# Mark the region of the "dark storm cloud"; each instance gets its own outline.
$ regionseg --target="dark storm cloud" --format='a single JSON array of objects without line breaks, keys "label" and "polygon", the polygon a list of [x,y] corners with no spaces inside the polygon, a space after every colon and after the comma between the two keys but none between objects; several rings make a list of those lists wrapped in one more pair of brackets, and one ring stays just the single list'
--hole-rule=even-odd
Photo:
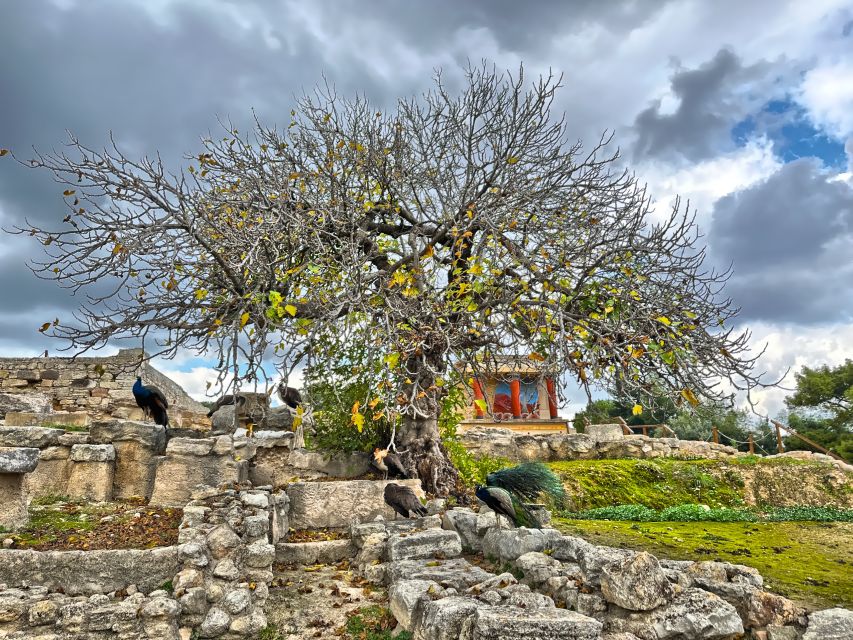
[{"label": "dark storm cloud", "polygon": [[733,146],[730,133],[735,124],[773,98],[783,95],[779,65],[765,62],[744,66],[738,56],[729,49],[721,49],[710,61],[693,70],[678,70],[671,78],[671,89],[678,102],[676,110],[669,114],[661,113],[661,100],[657,101],[637,115],[633,128],[637,137],[634,149],[635,158],[661,158],[667,160],[684,159],[695,162],[709,158]]},{"label": "dark storm cloud", "polygon": [[743,310],[742,318],[806,323],[849,321],[853,313],[853,188],[845,182],[829,179],[821,164],[813,159],[802,159],[784,165],[767,180],[748,189],[720,199],[715,205],[709,238],[716,263],[734,265],[734,274],[726,291]]}]

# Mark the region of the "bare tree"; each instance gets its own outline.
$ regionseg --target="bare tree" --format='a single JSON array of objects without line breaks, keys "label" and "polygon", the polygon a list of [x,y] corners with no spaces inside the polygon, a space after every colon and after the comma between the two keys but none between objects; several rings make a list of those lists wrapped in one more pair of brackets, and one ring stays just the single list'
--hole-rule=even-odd
[{"label": "bare tree", "polygon": [[589,150],[568,139],[566,122],[551,112],[561,79],[550,76],[531,82],[484,67],[469,69],[462,92],[452,93],[437,74],[435,88],[422,97],[400,100],[391,114],[377,111],[365,98],[343,99],[326,86],[300,99],[283,131],[258,124],[249,136],[225,126],[223,136],[203,140],[204,150],[180,173],[167,173],[160,158],[132,161],[115,148],[95,152],[72,137],[69,152],[36,156],[31,165],[48,169],[69,188],[64,192],[71,210],[62,229],[19,228],[41,239],[49,258],[31,264],[36,274],[75,290],[99,288],[71,320],[51,329],[77,351],[95,348],[118,336],[160,338],[152,355],[172,356],[179,347],[220,354],[220,368],[244,379],[258,379],[264,358],[272,358],[285,373],[299,361],[322,365],[353,339],[369,345],[369,365],[384,375],[371,395],[353,407],[351,420],[357,429],[366,410],[392,417],[399,426],[395,441],[406,463],[436,495],[453,491],[457,476],[440,442],[436,419],[450,368],[464,363],[473,376],[511,355],[534,358],[546,372],[574,375],[587,390],[594,381],[632,398],[663,389],[676,400],[720,399],[733,386],[749,390],[760,383],[747,348],[748,334],[733,334],[729,322],[737,310],[720,294],[726,275],[703,268],[704,252],[692,215],[678,204],[659,222],[651,220],[651,198],[631,173],[621,170],[605,136]]}]

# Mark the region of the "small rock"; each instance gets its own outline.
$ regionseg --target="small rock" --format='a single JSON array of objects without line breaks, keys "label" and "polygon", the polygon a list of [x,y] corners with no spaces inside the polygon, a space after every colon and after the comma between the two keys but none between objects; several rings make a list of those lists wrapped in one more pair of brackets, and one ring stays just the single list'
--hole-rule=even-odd
[{"label": "small rock", "polygon": [[853,636],[853,611],[841,608],[833,608],[811,613],[808,617],[808,626],[802,640],[850,640]]},{"label": "small rock", "polygon": [[218,607],[212,607],[208,612],[199,629],[199,636],[202,638],[212,638],[223,634],[230,627],[231,620],[228,614],[222,609]]},{"label": "small rock", "polygon": [[230,558],[224,558],[218,562],[213,572],[214,577],[222,578],[222,579],[230,581],[236,580],[239,576],[239,571],[237,567]]},{"label": "small rock", "polygon": [[245,589],[237,589],[228,593],[222,600],[220,604],[230,615],[238,615],[248,608],[251,603],[251,597],[249,591]]},{"label": "small rock", "polygon": [[14,540],[11,538],[7,538],[3,539],[2,544],[3,548],[11,548],[14,544]]}]

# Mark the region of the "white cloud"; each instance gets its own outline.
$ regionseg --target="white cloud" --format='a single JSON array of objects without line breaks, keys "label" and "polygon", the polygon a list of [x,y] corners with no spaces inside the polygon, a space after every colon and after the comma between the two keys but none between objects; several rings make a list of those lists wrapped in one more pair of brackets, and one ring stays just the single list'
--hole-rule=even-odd
[{"label": "white cloud", "polygon": [[651,195],[656,201],[655,213],[660,217],[667,215],[674,203],[676,196],[681,196],[683,205],[688,199],[692,209],[696,209],[700,225],[708,220],[715,201],[724,196],[746,188],[769,177],[782,166],[781,160],[774,156],[771,143],[765,139],[751,140],[747,145],[731,152],[705,161],[676,168],[669,164],[655,162],[638,164],[635,168],[641,180],[648,182]]},{"label": "white cloud", "polygon": [[853,133],[853,58],[848,57],[830,64],[812,69],[806,75],[799,91],[798,99],[806,108],[815,125],[831,135],[841,138]]}]

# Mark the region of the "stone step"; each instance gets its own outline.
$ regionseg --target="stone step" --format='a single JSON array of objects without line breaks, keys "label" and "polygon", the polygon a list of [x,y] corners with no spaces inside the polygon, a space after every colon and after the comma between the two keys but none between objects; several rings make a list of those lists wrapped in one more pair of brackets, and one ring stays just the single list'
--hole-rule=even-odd
[{"label": "stone step", "polygon": [[281,542],[276,545],[276,562],[297,565],[306,565],[333,564],[352,557],[355,552],[355,548],[351,540],[347,539],[335,540],[294,543]]},{"label": "stone step", "polygon": [[387,560],[391,562],[403,560],[430,558],[439,558],[448,559],[457,557],[461,555],[462,549],[460,537],[456,532],[442,529],[430,529],[414,533],[403,533],[391,535],[388,540],[386,548]]}]

